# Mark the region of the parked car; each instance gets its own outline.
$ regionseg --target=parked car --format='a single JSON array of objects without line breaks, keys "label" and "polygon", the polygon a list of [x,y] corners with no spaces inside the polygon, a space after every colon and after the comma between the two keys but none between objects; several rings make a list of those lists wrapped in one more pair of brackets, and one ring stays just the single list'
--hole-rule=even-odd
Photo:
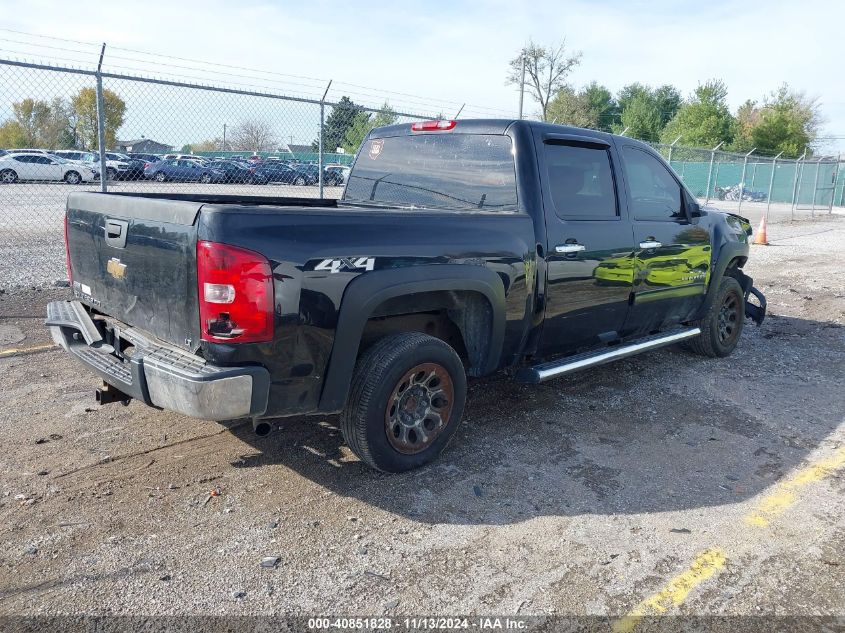
[{"label": "parked car", "polygon": [[250,181],[253,175],[253,169],[246,165],[235,161],[225,160],[216,160],[205,164],[211,168],[223,172],[225,176],[225,182],[234,183],[245,183]]},{"label": "parked car", "polygon": [[139,153],[131,152],[127,154],[130,158],[143,161],[146,163],[153,163],[162,160],[161,156],[155,154],[145,153]]},{"label": "parked car", "polygon": [[[131,161],[125,156],[110,152],[106,152],[106,169],[108,180],[125,179],[132,173]],[[78,161],[89,166],[99,173],[100,161],[100,157],[98,152],[73,150],[54,150],[53,154],[68,160]]]},{"label": "parked car", "polygon": [[191,154],[167,154],[163,156],[163,159],[168,160],[192,160],[197,162],[204,163],[208,161],[209,159],[203,156]]},{"label": "parked car", "polygon": [[348,166],[336,165],[330,165],[325,167],[324,172],[324,183],[328,186],[341,186],[345,183],[351,170]]},{"label": "parked car", "polygon": [[[406,471],[433,461],[456,433],[466,400],[467,380],[508,368],[518,382],[537,383],[678,342],[707,357],[726,357],[736,349],[747,317],[760,324],[765,316],[765,299],[742,269],[749,258],[751,227],[746,218],[701,206],[657,151],[641,141],[596,131],[522,120],[463,120],[399,124],[370,130],[355,161],[342,200],[188,194],[169,201],[158,194],[124,195],[76,192],[67,198],[66,245],[73,300],[49,303],[46,322],[56,343],[106,382],[98,392],[100,403],[135,400],[210,421],[252,417],[255,433],[267,435],[276,416],[340,414],[339,425],[348,447],[365,463],[384,472]],[[597,270],[603,261],[619,264],[610,284],[601,284]],[[700,365],[700,372],[732,372],[730,366]]]},{"label": "parked car", "polygon": [[63,181],[69,184],[76,184],[93,181],[95,177],[95,170],[78,163],[72,163],[57,156],[31,153],[9,153],[0,157],[0,181],[4,184],[10,184],[20,181]]},{"label": "parked car", "polygon": [[106,152],[107,165],[111,163],[122,166],[113,177],[115,180],[139,180],[145,177],[144,172],[146,161],[131,157],[127,154],[112,152]]},{"label": "parked car", "polygon": [[146,163],[144,171],[145,177],[159,182],[174,181],[209,183],[216,182],[226,182],[226,173],[193,160],[177,159],[170,159],[152,163]]},{"label": "parked car", "polygon": [[251,182],[254,184],[267,184],[272,182],[276,182],[300,186],[309,185],[314,185],[317,181],[317,172],[310,173],[291,166],[278,160],[277,162],[262,164],[256,167],[252,175]]}]

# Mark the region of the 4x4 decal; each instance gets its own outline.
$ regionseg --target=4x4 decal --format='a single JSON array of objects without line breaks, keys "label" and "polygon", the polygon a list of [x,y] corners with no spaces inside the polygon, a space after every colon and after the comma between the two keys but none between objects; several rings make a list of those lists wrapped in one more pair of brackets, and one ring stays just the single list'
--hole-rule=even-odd
[{"label": "4x4 decal", "polygon": [[361,270],[370,271],[374,270],[375,262],[375,258],[371,257],[359,257],[355,258],[349,258],[327,259],[323,260],[315,266],[314,271],[328,271],[333,274],[345,270],[350,271]]}]

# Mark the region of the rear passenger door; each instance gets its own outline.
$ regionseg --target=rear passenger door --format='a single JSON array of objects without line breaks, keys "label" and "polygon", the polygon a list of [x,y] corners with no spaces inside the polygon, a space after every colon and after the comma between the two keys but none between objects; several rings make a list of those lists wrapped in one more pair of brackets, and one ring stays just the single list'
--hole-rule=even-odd
[{"label": "rear passenger door", "polygon": [[594,346],[618,338],[626,318],[634,273],[632,228],[620,201],[620,191],[615,172],[618,161],[614,147],[602,138],[549,134],[538,130],[535,137],[544,202],[547,233],[546,255],[547,279],[545,318],[539,352],[546,356]]},{"label": "rear passenger door", "polygon": [[632,219],[636,252],[636,274],[634,282],[634,299],[626,329],[641,333],[645,333],[664,328],[686,320],[701,304],[705,296],[710,275],[711,259],[711,246],[710,231],[698,225],[698,219],[691,216],[690,207],[691,198],[669,167],[651,150],[635,145],[622,145],[621,152],[630,215]]}]

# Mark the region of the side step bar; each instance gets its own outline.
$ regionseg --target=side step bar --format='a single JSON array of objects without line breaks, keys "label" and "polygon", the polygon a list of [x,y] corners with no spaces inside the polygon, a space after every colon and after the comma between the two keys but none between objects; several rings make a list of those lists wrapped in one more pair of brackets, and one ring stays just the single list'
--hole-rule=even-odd
[{"label": "side step bar", "polygon": [[537,383],[568,374],[590,367],[596,366],[683,341],[692,338],[701,334],[700,328],[695,327],[678,329],[645,337],[625,344],[570,356],[554,361],[522,369],[517,374],[515,379],[519,382],[528,383]]}]

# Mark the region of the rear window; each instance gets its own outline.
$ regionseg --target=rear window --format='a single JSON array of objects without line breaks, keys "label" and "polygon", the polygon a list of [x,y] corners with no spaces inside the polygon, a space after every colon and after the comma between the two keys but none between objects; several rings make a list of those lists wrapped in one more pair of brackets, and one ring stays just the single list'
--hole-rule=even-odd
[{"label": "rear window", "polygon": [[514,162],[510,137],[500,135],[463,134],[422,134],[367,140],[362,147],[349,177],[344,200],[414,208],[421,207],[447,209],[497,211],[517,211],[517,197]]}]

